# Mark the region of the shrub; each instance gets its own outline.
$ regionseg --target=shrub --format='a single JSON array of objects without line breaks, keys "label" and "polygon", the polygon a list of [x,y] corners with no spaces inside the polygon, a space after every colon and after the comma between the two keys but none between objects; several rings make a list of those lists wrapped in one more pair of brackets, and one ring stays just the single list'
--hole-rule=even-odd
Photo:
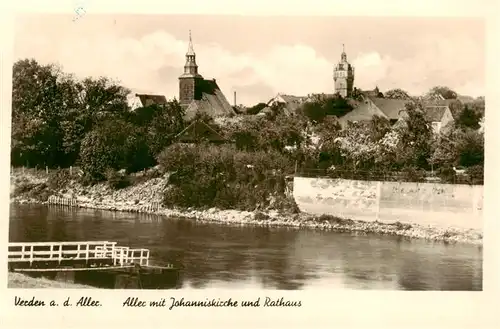
[{"label": "shrub", "polygon": [[105,175],[109,186],[114,189],[119,189],[124,188],[130,185],[130,181],[127,175],[121,174],[116,171],[112,169],[107,169]]},{"label": "shrub", "polygon": [[454,183],[456,180],[456,174],[451,165],[447,165],[440,167],[437,171],[437,176],[441,178],[442,182],[447,183]]},{"label": "shrub", "polygon": [[419,169],[412,167],[406,167],[402,169],[402,177],[405,181],[416,182],[423,182],[425,179],[425,171],[421,169]]},{"label": "shrub", "polygon": [[472,184],[483,184],[484,180],[484,167],[481,165],[475,165],[477,166],[473,166],[466,169],[466,173],[469,177]]},{"label": "shrub", "polygon": [[285,174],[284,168],[293,167],[287,158],[275,151],[265,151],[251,152],[241,151],[230,145],[217,146],[204,144],[190,146],[177,144],[167,148],[158,156],[158,161],[163,168],[170,173],[169,182],[172,186],[165,192],[164,201],[166,206],[191,207],[216,207],[224,209],[232,209],[251,210],[268,207],[271,201],[271,196],[280,197],[285,197]]},{"label": "shrub", "polygon": [[152,179],[158,178],[162,176],[162,172],[158,169],[155,167],[148,170],[142,171],[144,172],[139,172],[133,175],[130,180],[132,185],[136,185]]},{"label": "shrub", "polygon": [[79,177],[77,181],[82,185],[85,186],[87,186],[95,184],[98,180],[94,178],[91,174],[87,173],[85,173]]},{"label": "shrub", "polygon": [[63,188],[67,186],[71,180],[71,176],[67,170],[61,169],[63,170],[57,170],[49,174],[48,182],[48,186],[50,189],[55,191]]},{"label": "shrub", "polygon": [[398,221],[393,224],[396,228],[396,229],[401,230],[407,230],[412,228],[412,226],[413,225],[409,224],[402,223]]}]

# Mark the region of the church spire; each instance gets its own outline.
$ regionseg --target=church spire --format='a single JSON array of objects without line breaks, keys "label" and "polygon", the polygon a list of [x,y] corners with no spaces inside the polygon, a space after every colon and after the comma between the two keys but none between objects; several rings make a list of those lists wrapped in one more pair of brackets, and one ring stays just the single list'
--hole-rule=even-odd
[{"label": "church spire", "polygon": [[342,48],[343,50],[341,56],[341,60],[343,61],[347,61],[347,56],[345,50],[345,46],[346,45],[342,44]]},{"label": "church spire", "polygon": [[198,67],[196,63],[196,56],[194,51],[191,33],[191,30],[189,30],[189,39],[188,50],[186,54],[186,62],[184,68],[184,74],[197,76],[198,74]]},{"label": "church spire", "polygon": [[195,56],[195,54],[192,41],[191,30],[189,30],[189,40],[188,51],[186,55]]}]

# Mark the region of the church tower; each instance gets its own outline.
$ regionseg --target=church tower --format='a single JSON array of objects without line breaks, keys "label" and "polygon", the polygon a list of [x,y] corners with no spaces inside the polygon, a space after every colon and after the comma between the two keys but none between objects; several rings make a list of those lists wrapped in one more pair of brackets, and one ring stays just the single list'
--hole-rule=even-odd
[{"label": "church tower", "polygon": [[353,89],[354,75],[354,68],[347,61],[347,56],[345,52],[344,45],[343,46],[343,51],[341,55],[341,59],[339,63],[335,66],[334,71],[334,77],[335,93],[339,93],[343,97],[350,97],[352,93]]},{"label": "church tower", "polygon": [[200,84],[203,80],[203,78],[198,72],[198,66],[196,63],[196,55],[194,51],[191,35],[191,31],[189,31],[189,41],[188,50],[186,54],[186,61],[184,67],[184,72],[179,78],[179,101],[182,106],[187,107],[193,100],[198,98],[197,92],[199,89]]}]

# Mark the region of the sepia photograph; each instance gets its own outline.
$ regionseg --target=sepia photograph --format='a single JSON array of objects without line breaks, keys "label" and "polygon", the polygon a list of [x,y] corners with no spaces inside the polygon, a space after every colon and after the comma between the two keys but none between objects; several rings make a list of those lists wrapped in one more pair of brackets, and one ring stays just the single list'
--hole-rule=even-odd
[{"label": "sepia photograph", "polygon": [[[486,30],[484,17],[444,17],[286,16],[146,14],[94,14],[82,5],[69,14],[22,13],[14,19],[10,157],[10,191],[8,248],[8,288],[163,289],[376,290],[405,291],[483,291],[483,228]],[[282,305],[301,302],[265,297],[259,303]]]}]

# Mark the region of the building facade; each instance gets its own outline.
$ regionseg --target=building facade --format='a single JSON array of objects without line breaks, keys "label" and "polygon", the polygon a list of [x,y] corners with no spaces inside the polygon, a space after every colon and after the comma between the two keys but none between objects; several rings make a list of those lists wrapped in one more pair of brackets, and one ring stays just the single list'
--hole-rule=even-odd
[{"label": "building facade", "polygon": [[341,55],[341,59],[334,69],[334,79],[335,93],[339,94],[343,97],[350,97],[353,91],[354,81],[354,68],[347,60],[347,56],[344,48]]},{"label": "building facade", "polygon": [[205,114],[214,118],[219,117],[226,117],[235,115],[235,112],[220,89],[215,79],[204,79],[202,75],[198,73],[198,66],[196,62],[196,55],[194,51],[190,30],[189,35],[189,42],[183,74],[179,78],[179,102],[185,111],[185,119],[189,120],[199,114]]},{"label": "building facade", "polygon": [[196,55],[194,51],[191,35],[191,30],[189,33],[189,43],[188,50],[186,54],[186,61],[184,67],[184,72],[179,78],[179,102],[182,106],[187,107],[191,102],[197,98],[196,92],[203,81],[203,77],[198,73],[198,66],[196,62]]}]

